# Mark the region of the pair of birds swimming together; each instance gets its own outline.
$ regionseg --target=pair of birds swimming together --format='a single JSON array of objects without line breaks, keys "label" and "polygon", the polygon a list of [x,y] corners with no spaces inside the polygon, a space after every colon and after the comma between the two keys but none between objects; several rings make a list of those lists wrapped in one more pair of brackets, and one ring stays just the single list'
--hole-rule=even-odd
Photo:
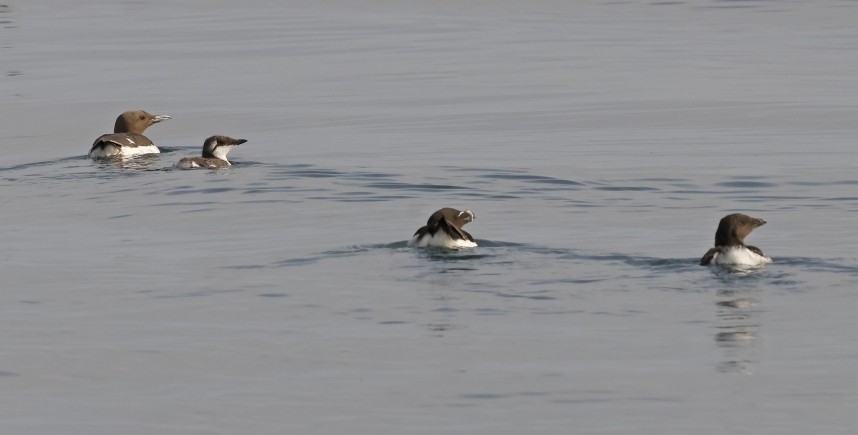
[{"label": "pair of birds swimming together", "polygon": [[[89,152],[91,158],[131,157],[139,155],[160,153],[159,149],[143,133],[148,127],[156,123],[171,119],[169,115],[154,115],[142,110],[125,111],[117,118],[113,133],[100,136],[94,142]],[[206,139],[204,143],[201,157],[190,157],[182,158],[175,166],[182,169],[205,168],[223,168],[231,165],[227,158],[229,151],[235,147],[247,141],[243,139],[235,139],[227,136],[217,135]]]},{"label": "pair of birds swimming together", "polygon": [[[744,240],[752,230],[767,223],[764,219],[755,218],[739,213],[735,213],[726,216],[720,220],[715,236],[715,246],[707,251],[698,263],[703,266],[716,265],[729,267],[760,266],[772,262],[771,258],[767,256],[757,247],[745,244]],[[461,211],[451,208],[442,208],[431,215],[426,225],[418,229],[409,242],[409,246],[428,247],[438,247],[448,249],[456,249],[476,247],[476,243],[472,236],[461,227],[475,219],[475,215],[471,210]]]},{"label": "pair of birds swimming together", "polygon": [[[743,244],[745,238],[754,229],[765,224],[765,220],[751,217],[740,213],[728,215],[721,219],[715,237],[715,247],[711,248],[701,259],[699,264],[706,266],[714,264],[723,265],[758,266],[772,262],[758,247]],[[141,110],[123,112],[116,120],[114,133],[103,135],[96,139],[89,153],[91,158],[127,157],[144,154],[158,153],[161,151],[142,133],[151,125],[170,119],[169,115],[153,115]],[[452,249],[472,248],[478,246],[473,237],[461,227],[475,219],[475,214],[469,210],[461,211],[451,208],[442,208],[431,215],[426,225],[418,229],[408,243],[410,246]],[[221,168],[231,166],[226,154],[233,148],[247,141],[243,139],[235,139],[225,136],[210,136],[204,143],[201,157],[187,157],[180,160],[175,166],[185,169],[200,168]]]}]

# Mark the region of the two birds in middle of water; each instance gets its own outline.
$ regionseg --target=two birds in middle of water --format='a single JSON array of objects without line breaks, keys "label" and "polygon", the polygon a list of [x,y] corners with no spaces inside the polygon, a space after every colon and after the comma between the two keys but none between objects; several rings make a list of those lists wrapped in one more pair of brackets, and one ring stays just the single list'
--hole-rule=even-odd
[{"label": "two birds in middle of water", "polygon": [[[744,240],[752,230],[765,224],[765,220],[748,216],[740,213],[734,213],[726,216],[720,220],[715,236],[715,247],[708,250],[698,263],[703,266],[716,265],[733,269],[742,269],[748,267],[758,267],[772,262],[771,258],[767,256],[757,247],[745,244]],[[408,246],[453,249],[472,248],[478,246],[473,237],[461,227],[475,220],[475,214],[469,210],[461,211],[451,208],[442,208],[433,213],[429,218],[426,225],[418,229],[408,243]]]}]

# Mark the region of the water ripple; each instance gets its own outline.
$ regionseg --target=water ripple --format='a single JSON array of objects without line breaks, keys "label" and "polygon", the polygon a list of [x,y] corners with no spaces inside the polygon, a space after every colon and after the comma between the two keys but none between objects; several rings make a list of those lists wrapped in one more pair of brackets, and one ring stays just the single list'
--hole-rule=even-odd
[{"label": "water ripple", "polygon": [[460,190],[469,189],[466,187],[453,185],[431,184],[418,184],[399,182],[379,182],[377,183],[373,183],[367,184],[367,187],[385,189],[410,190],[426,191],[447,190]]},{"label": "water ripple", "polygon": [[576,181],[555,178],[551,177],[535,175],[524,175],[500,173],[480,175],[478,177],[494,180],[513,180],[535,183],[570,186],[584,186],[584,184]]},{"label": "water ripple", "polygon": [[736,188],[764,188],[775,187],[778,185],[774,183],[765,182],[749,181],[730,181],[728,182],[724,182],[716,183],[717,186]]}]

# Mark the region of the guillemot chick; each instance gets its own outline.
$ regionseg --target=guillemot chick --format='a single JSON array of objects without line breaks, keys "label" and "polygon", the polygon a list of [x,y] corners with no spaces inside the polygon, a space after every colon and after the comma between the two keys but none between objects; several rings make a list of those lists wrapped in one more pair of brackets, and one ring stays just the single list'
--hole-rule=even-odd
[{"label": "guillemot chick", "polygon": [[148,137],[143,136],[143,132],[151,125],[172,118],[167,115],[153,115],[141,110],[125,111],[116,120],[113,134],[105,134],[96,139],[89,152],[90,158],[107,158],[115,156],[128,157],[144,154],[161,153]]},{"label": "guillemot chick", "polygon": [[448,249],[455,249],[477,247],[476,243],[470,234],[461,228],[475,219],[475,215],[471,210],[461,211],[451,208],[443,208],[431,214],[426,225],[418,229],[414,234],[413,238],[408,242],[408,246],[425,247],[436,247]]},{"label": "guillemot chick", "polygon": [[726,216],[720,220],[715,236],[715,247],[708,250],[701,259],[699,265],[706,266],[713,264],[729,266],[759,266],[770,263],[772,259],[764,254],[758,247],[745,245],[744,238],[754,229],[767,223],[765,220],[751,217],[740,213],[734,213]]},{"label": "guillemot chick", "polygon": [[215,169],[231,166],[231,163],[227,159],[227,155],[231,149],[247,141],[244,139],[236,139],[229,137],[220,135],[216,135],[206,139],[203,146],[201,157],[186,157],[177,162],[175,166],[182,169],[205,168]]}]

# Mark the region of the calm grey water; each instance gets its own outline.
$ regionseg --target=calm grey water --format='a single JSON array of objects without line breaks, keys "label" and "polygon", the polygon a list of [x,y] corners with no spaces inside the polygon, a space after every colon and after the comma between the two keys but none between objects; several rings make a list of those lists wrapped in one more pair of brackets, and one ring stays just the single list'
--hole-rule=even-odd
[{"label": "calm grey water", "polygon": [[[0,253],[0,433],[227,434],[579,433],[714,434],[853,433],[858,423],[858,262],[856,140],[858,136],[858,4],[851,1],[682,1],[658,2],[366,1],[362,2],[14,0],[0,6],[0,75],[2,246]],[[695,263],[711,245],[719,217],[736,210],[769,220],[748,239],[774,257],[774,264],[748,275],[716,273]],[[116,114],[134,107],[174,116],[146,132],[166,152],[122,163],[89,161],[84,155],[95,137],[111,130]],[[448,253],[407,248],[404,243],[435,209],[446,206],[474,210],[478,218],[467,227],[482,246],[473,250]],[[198,154],[204,138],[215,133],[249,139],[230,155],[238,164],[224,171],[178,171],[170,166],[181,157]]]}]

